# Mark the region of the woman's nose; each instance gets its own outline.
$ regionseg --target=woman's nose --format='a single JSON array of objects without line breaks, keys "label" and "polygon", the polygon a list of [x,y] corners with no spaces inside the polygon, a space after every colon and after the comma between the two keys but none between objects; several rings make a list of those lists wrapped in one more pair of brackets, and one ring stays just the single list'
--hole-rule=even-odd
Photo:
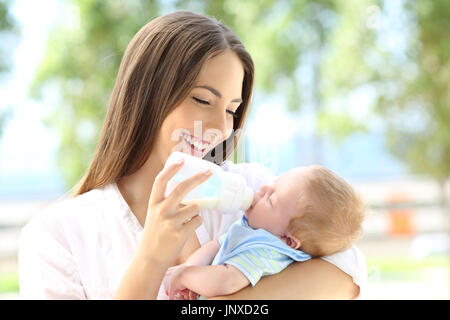
[{"label": "woman's nose", "polygon": [[219,112],[212,118],[210,123],[210,127],[213,128],[218,136],[217,139],[218,139],[222,141],[226,140],[232,132],[232,124],[230,128],[229,125],[226,114],[225,112]]}]

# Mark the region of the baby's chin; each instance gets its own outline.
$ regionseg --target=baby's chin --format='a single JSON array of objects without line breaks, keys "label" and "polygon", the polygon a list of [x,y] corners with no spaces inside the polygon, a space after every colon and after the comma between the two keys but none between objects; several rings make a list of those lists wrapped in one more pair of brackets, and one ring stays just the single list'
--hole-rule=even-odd
[{"label": "baby's chin", "polygon": [[246,211],[245,209],[244,214],[248,220],[248,218],[253,208],[253,206],[250,206]]},{"label": "baby's chin", "polygon": [[254,212],[250,209],[249,209],[245,211],[244,214],[247,219],[247,223],[250,228],[255,229],[255,226],[253,224],[254,220],[250,217],[253,216]]},{"label": "baby's chin", "polygon": [[244,214],[248,221],[248,223],[250,223],[249,218],[250,220],[250,216],[254,214],[254,208],[251,206],[250,208],[244,211]]}]

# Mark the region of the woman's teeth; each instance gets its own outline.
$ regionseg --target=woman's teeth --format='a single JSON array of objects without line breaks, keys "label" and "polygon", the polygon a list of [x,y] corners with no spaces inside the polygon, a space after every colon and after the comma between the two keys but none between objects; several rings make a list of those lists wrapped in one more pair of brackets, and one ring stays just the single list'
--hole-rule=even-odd
[{"label": "woman's teeth", "polygon": [[208,143],[204,143],[198,139],[187,134],[183,134],[183,138],[190,144],[194,146],[197,150],[202,151],[207,148],[210,144]]}]

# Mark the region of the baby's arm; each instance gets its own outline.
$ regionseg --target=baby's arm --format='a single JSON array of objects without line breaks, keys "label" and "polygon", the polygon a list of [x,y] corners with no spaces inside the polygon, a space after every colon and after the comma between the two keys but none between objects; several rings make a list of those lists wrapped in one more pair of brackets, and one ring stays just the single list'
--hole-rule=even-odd
[{"label": "baby's arm", "polygon": [[222,295],[227,295],[236,292],[245,287],[250,283],[246,276],[242,273],[234,266],[225,264],[225,265],[202,266],[186,265],[175,274],[174,274],[170,284],[169,295],[170,299],[172,299],[175,292],[184,290],[186,288],[201,295],[211,297]]},{"label": "baby's arm", "polygon": [[184,299],[195,297],[196,293],[191,290],[189,290],[179,281],[180,275],[188,265],[198,265],[196,266],[210,265],[220,248],[220,244],[218,240],[213,240],[208,242],[195,251],[184,263],[175,267],[169,269],[170,276],[167,278],[168,282],[164,281],[164,285],[166,289],[166,294],[168,294],[170,299],[173,299],[173,294],[178,293],[179,297]]},{"label": "baby's arm", "polygon": [[218,240],[212,240],[202,246],[193,253],[187,260],[184,264],[189,265],[196,265],[201,266],[210,265],[220,248],[220,244]]}]

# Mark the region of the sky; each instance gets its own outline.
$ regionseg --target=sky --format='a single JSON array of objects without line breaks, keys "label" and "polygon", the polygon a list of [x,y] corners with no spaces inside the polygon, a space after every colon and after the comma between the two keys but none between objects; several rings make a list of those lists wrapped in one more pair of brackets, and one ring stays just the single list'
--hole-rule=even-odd
[{"label": "sky", "polygon": [[[48,177],[53,177],[54,181],[58,180],[58,173],[55,169],[55,153],[59,138],[41,123],[41,118],[45,116],[49,110],[45,107],[44,103],[30,100],[27,96],[27,88],[32,79],[34,70],[44,53],[45,49],[47,31],[52,21],[55,21],[60,13],[57,0],[45,0],[39,1],[17,0],[13,6],[13,14],[21,24],[22,34],[19,44],[14,50],[12,75],[9,81],[0,84],[0,93],[1,99],[0,108],[10,105],[14,106],[15,114],[7,123],[0,141],[0,198],[6,190],[12,191],[18,188],[23,190],[34,189],[36,186],[23,187],[27,180],[31,184],[40,180],[40,188],[49,191]],[[59,189],[56,181],[50,189]],[[47,177],[44,181],[38,177]]]}]

